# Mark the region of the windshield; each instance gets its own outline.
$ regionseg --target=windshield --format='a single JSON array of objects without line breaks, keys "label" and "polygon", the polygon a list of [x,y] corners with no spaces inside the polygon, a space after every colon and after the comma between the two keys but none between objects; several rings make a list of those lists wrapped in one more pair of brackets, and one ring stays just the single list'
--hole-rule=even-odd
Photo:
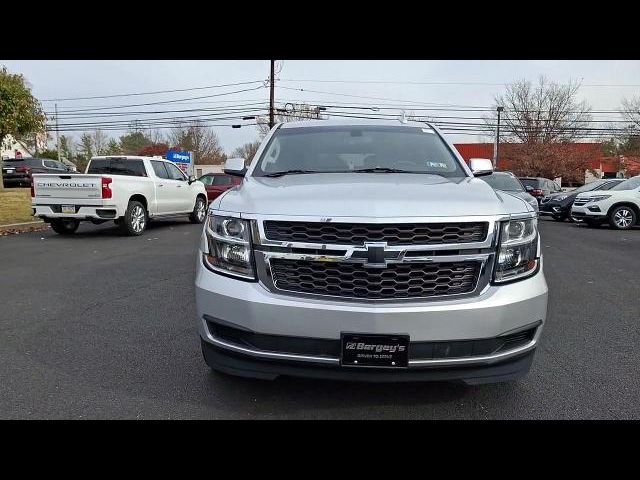
[{"label": "windshield", "polygon": [[640,187],[640,176],[637,176],[622,182],[611,189],[612,190],[631,190]]},{"label": "windshield", "polygon": [[432,129],[414,127],[351,126],[303,127],[281,128],[275,133],[253,171],[254,176],[263,176],[279,172],[296,171],[295,173],[331,173],[354,172],[367,169],[383,173],[397,171],[412,173],[433,174],[448,177],[466,177],[465,172],[457,159],[438,135]]},{"label": "windshield", "polygon": [[478,177],[483,180],[496,190],[508,191],[521,192],[525,190],[519,180],[514,177],[510,175],[500,174],[493,174],[489,175]]}]

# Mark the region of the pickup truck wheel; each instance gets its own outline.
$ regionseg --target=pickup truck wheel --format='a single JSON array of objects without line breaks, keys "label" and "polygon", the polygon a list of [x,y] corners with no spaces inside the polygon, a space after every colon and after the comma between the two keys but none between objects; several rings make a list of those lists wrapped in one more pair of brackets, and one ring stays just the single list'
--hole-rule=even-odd
[{"label": "pickup truck wheel", "polygon": [[206,212],[207,208],[206,201],[201,197],[197,197],[193,212],[189,216],[191,223],[199,224],[203,222],[206,217]]},{"label": "pickup truck wheel", "polygon": [[622,205],[612,210],[609,215],[609,222],[611,226],[616,229],[623,230],[629,229],[635,225],[637,221],[637,217],[636,214],[632,208],[624,205]]},{"label": "pickup truck wheel", "polygon": [[148,223],[148,215],[144,206],[139,201],[130,201],[120,227],[123,233],[130,236],[140,236],[145,230]]},{"label": "pickup truck wheel", "polygon": [[77,220],[69,220],[53,219],[50,223],[52,229],[57,233],[63,235],[69,235],[74,234],[78,227],[80,222]]}]

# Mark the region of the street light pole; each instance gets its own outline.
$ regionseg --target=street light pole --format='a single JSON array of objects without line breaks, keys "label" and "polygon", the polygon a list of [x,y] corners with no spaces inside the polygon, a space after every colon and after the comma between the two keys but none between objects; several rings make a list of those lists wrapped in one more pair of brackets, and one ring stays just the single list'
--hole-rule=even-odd
[{"label": "street light pole", "polygon": [[55,105],[55,109],[56,129],[56,143],[57,155],[57,159],[60,163],[60,156],[61,158],[60,151],[60,143],[59,132],[58,117],[57,102]]},{"label": "street light pole", "polygon": [[500,121],[501,113],[505,108],[500,106],[497,109],[497,118],[496,135],[494,149],[494,154],[493,165],[495,171],[498,167],[499,157],[499,147],[500,139],[499,141],[500,131]]},{"label": "street light pole", "polygon": [[271,60],[270,81],[270,105],[269,124],[269,128],[273,128],[274,124],[274,90],[275,78],[274,80],[275,74],[275,60]]}]

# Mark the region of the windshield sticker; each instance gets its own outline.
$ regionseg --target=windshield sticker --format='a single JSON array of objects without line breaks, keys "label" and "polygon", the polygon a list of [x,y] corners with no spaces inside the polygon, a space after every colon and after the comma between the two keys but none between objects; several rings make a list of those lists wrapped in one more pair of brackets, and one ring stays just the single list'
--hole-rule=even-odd
[{"label": "windshield sticker", "polygon": [[447,169],[448,167],[449,166],[445,163],[441,162],[437,162],[427,161],[427,166],[434,168],[438,168]]}]

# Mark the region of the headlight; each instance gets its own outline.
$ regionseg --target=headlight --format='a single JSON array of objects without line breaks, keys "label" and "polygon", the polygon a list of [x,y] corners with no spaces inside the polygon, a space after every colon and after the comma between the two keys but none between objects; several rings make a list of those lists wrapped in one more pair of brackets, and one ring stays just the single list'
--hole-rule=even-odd
[{"label": "headlight", "polygon": [[555,197],[552,199],[559,201],[561,201],[567,198],[569,196],[567,195],[560,195]]},{"label": "headlight", "polygon": [[587,199],[587,203],[594,202],[596,202],[607,199],[611,197],[611,195],[599,195],[590,197]]},{"label": "headlight", "polygon": [[251,231],[249,222],[238,218],[210,215],[205,228],[208,250],[205,254],[205,262],[211,270],[245,279],[255,280],[255,274],[253,266],[253,254],[251,244]]},{"label": "headlight", "polygon": [[527,277],[535,273],[538,265],[538,235],[536,218],[527,218],[508,221],[501,224],[498,254],[494,271],[494,281],[500,283]]}]

